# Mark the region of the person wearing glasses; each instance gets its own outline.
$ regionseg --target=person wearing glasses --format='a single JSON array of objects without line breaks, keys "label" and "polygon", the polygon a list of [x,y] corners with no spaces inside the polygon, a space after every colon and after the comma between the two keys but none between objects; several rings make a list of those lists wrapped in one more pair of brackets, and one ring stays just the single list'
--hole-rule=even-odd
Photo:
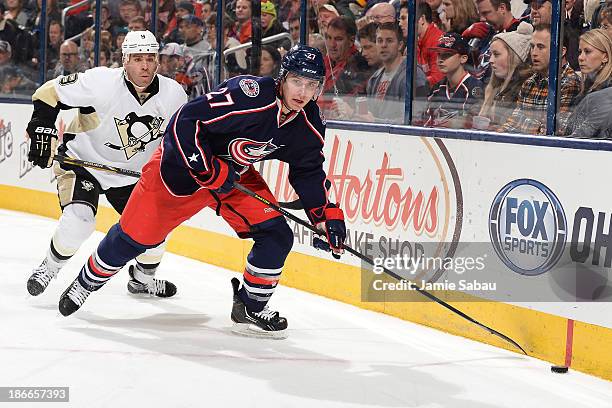
[{"label": "person wearing glasses", "polygon": [[66,40],[60,45],[59,59],[58,63],[54,70],[48,72],[47,79],[51,79],[72,74],[77,72],[82,71],[81,63],[79,56],[78,47],[76,43],[70,40]]}]

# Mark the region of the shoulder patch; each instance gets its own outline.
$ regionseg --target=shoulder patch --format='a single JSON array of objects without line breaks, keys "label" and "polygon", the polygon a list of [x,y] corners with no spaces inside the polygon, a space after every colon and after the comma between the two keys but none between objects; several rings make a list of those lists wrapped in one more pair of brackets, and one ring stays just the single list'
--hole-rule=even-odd
[{"label": "shoulder patch", "polygon": [[255,80],[248,78],[244,78],[239,81],[239,85],[242,90],[246,96],[253,98],[258,96],[260,90],[259,85]]},{"label": "shoulder patch", "polygon": [[59,85],[62,86],[70,85],[71,84],[76,82],[78,78],[78,73],[75,73],[64,76],[62,76],[59,81]]}]

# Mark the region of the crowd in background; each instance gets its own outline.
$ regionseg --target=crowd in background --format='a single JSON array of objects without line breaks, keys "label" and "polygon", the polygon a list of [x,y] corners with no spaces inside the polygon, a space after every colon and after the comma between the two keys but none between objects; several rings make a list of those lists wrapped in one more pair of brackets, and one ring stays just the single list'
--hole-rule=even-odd
[{"label": "crowd in background", "polygon": [[[462,129],[468,128],[538,135],[546,134],[552,10],[551,0],[525,0],[520,15],[512,14],[519,0],[418,0],[416,7],[416,53],[414,62],[406,60],[406,42],[408,26],[408,6],[406,0],[384,1],[360,0],[309,0],[307,35],[309,45],[319,48],[325,56],[327,75],[323,92],[318,102],[327,118],[370,122],[403,123],[408,62],[412,67],[413,125]],[[279,35],[262,46],[258,67],[252,66],[251,48],[231,49],[252,40],[251,0],[226,0],[224,10],[217,10],[217,2],[206,0],[159,0],[156,32],[161,44],[159,73],[177,80],[192,99],[211,90],[216,73],[217,57],[215,50],[218,34],[223,36],[222,79],[241,74],[276,76],[283,54],[300,39],[300,0],[261,1],[261,38]],[[94,30],[95,2],[79,7],[76,0],[48,0],[47,5],[47,35],[46,62],[39,61],[39,27],[41,0],[0,0],[0,95],[30,94],[39,84],[41,69],[45,70],[47,80],[94,67]],[[578,137],[612,137],[612,63],[612,0],[567,0],[562,4],[564,17],[561,63],[559,73],[557,134]],[[100,13],[101,34],[98,66],[121,67],[121,43],[128,30],[151,29],[151,1],[111,0],[102,3]],[[223,33],[216,33],[217,12],[223,12]]]}]

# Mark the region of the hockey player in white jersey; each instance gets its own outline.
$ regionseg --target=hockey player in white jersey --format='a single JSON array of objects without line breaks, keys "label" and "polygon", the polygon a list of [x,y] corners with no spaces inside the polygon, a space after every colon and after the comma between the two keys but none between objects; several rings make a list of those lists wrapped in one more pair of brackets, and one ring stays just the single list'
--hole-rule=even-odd
[{"label": "hockey player in white jersey", "polygon": [[[57,78],[42,85],[33,95],[34,112],[27,128],[30,144],[28,160],[42,168],[52,167],[55,153],[78,159],[139,171],[159,145],[169,119],[188,99],[181,86],[173,80],[157,75],[159,46],[154,35],[148,31],[134,31],[127,34],[122,45],[123,67],[113,69],[101,67]],[[62,214],[44,260],[33,272],[27,282],[28,292],[34,296],[41,294],[63,266],[77,251],[94,230],[99,197],[102,193],[117,212],[122,213],[136,182],[132,177],[74,166],[55,163],[53,170],[56,176],[59,201]],[[158,246],[143,253],[129,270],[131,279],[128,283],[129,292],[168,297],[176,294],[176,286],[170,282],[154,278],[166,244],[161,241]],[[65,131],[62,144],[58,147],[58,134],[55,123],[60,110],[78,108],[78,113]]]}]

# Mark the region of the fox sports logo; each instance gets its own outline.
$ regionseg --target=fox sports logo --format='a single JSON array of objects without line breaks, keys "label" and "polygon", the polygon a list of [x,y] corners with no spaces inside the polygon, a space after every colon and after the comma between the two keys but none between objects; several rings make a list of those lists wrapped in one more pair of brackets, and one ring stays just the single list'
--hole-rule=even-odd
[{"label": "fox sports logo", "polygon": [[545,185],[537,181],[529,179],[520,179],[511,182],[504,186],[496,196],[491,207],[489,218],[489,230],[491,241],[496,252],[505,265],[519,274],[531,276],[539,275],[549,270],[557,263],[563,252],[567,235],[567,226],[565,214],[560,202],[553,192]]}]

